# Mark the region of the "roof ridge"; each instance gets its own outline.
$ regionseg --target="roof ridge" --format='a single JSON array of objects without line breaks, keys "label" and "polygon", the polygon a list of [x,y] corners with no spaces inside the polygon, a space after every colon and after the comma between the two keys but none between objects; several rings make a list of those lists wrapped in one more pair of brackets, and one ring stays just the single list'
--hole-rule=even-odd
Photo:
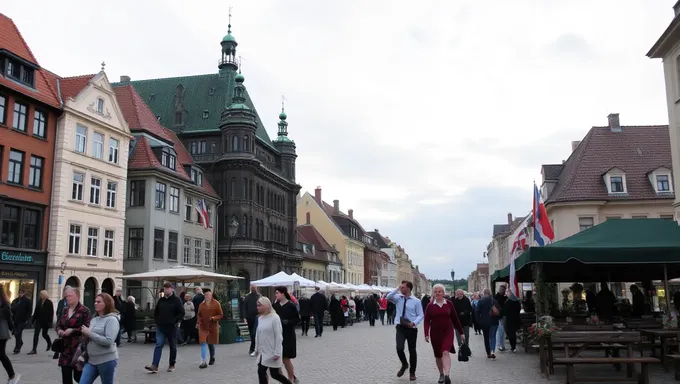
[{"label": "roof ridge", "polygon": [[[655,125],[621,125],[621,128],[649,128],[666,128],[670,125],[666,124],[657,124]],[[596,128],[600,129],[601,128],[610,129],[610,127],[608,126],[592,126],[592,128]]]},{"label": "roof ridge", "polygon": [[[76,75],[75,76],[61,77],[58,76],[61,80],[80,79],[85,78],[91,78],[97,75],[97,73],[93,73],[95,74]],[[57,76],[56,74],[54,75]]]},{"label": "roof ridge", "polygon": [[[590,143],[596,127],[592,127],[576,148],[570,155],[564,163],[564,168],[561,173],[566,175],[567,179],[563,180],[559,180],[557,185],[551,195],[547,200],[554,200],[558,195],[557,191],[561,193],[565,186],[572,182],[578,172],[577,171],[582,164],[582,156],[586,149]],[[571,167],[575,168],[574,172],[571,172]],[[565,173],[565,168],[567,172]]]},{"label": "roof ridge", "polygon": [[12,18],[0,12],[0,16],[1,15],[8,19],[11,24],[15,30],[18,36],[27,50],[28,52],[31,56],[31,58],[36,65],[40,66],[40,65],[32,51],[21,33],[20,29],[18,27]]},{"label": "roof ridge", "polygon": [[136,80],[130,80],[130,82],[123,83],[119,82],[117,83],[120,84],[128,84],[138,82],[154,81],[159,80],[167,80],[178,79],[195,78],[213,76],[219,76],[219,73],[213,73],[211,74],[192,75],[182,76],[167,77],[157,78],[148,79]]}]

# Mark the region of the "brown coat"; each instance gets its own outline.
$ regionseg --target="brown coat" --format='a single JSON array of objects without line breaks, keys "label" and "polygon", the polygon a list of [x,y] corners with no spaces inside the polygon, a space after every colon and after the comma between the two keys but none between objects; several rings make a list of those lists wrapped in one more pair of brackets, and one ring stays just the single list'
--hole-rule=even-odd
[{"label": "brown coat", "polygon": [[210,303],[202,302],[198,308],[197,317],[197,325],[199,336],[199,343],[207,342],[209,344],[218,344],[219,340],[219,333],[218,322],[223,316],[221,305],[217,300],[212,299]]}]

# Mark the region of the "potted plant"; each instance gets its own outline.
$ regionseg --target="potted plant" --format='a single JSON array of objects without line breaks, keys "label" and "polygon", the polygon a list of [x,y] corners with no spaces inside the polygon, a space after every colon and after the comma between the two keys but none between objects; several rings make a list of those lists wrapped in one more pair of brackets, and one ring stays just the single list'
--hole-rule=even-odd
[{"label": "potted plant", "polygon": [[554,324],[554,319],[550,316],[541,316],[538,321],[530,326],[528,330],[530,335],[534,338],[540,338],[544,337],[549,336],[555,331],[560,330]]}]

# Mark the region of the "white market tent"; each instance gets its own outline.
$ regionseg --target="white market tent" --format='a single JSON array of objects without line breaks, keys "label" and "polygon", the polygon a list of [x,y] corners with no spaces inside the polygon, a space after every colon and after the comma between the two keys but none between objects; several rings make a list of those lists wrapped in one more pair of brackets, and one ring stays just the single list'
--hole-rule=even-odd
[{"label": "white market tent", "polygon": [[320,284],[318,284],[312,280],[304,278],[305,277],[299,276],[297,273],[293,273],[290,275],[293,280],[294,284],[296,282],[298,283],[300,287],[307,288],[312,288],[317,286]]},{"label": "white market tent", "polygon": [[[258,280],[252,281],[251,285],[259,287],[270,287],[282,285],[286,285],[291,281],[291,276],[281,270],[280,272],[265,278]],[[289,285],[293,285],[292,283]]]},{"label": "white market tent", "polygon": [[123,276],[122,279],[126,280],[149,281],[163,281],[189,283],[209,282],[213,282],[217,280],[229,280],[242,279],[244,277],[221,274],[184,266],[179,266],[170,268]]}]

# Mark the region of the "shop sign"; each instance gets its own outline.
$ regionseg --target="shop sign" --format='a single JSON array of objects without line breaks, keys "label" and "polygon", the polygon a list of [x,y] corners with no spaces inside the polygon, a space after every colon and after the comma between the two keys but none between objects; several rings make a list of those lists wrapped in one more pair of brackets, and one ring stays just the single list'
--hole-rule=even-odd
[{"label": "shop sign", "polygon": [[45,257],[43,254],[22,252],[12,251],[0,251],[0,261],[5,263],[28,264],[45,264]]},{"label": "shop sign", "polygon": [[3,270],[1,271],[0,272],[0,278],[28,278],[30,273],[18,271],[9,271]]}]

